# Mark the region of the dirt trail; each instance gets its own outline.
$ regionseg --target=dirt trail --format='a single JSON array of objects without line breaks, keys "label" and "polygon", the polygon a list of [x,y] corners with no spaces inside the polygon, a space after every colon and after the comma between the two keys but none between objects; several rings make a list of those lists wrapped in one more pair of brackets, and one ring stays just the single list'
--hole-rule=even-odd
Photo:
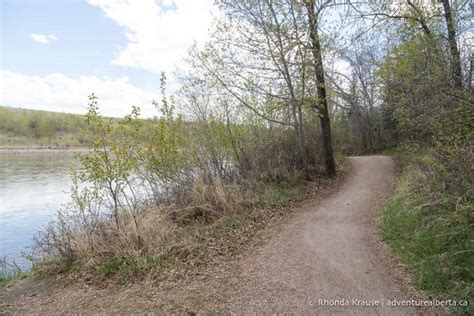
[{"label": "dirt trail", "polygon": [[[272,229],[271,237],[260,246],[250,251],[243,256],[226,262],[198,278],[192,278],[179,286],[131,286],[120,291],[103,289],[66,287],[58,294],[42,294],[17,303],[16,312],[31,312],[120,312],[124,313],[141,311],[202,313],[227,312],[242,314],[281,313],[328,315],[339,314],[384,315],[441,314],[441,311],[425,310],[409,307],[386,307],[387,300],[416,299],[420,297],[409,283],[380,238],[379,218],[381,206],[396,181],[396,164],[391,158],[383,156],[350,157],[353,170],[339,190],[323,200],[306,203],[300,210]],[[356,306],[354,300],[377,300],[386,306],[365,307]],[[336,300],[349,306],[327,306],[335,301],[330,300]],[[319,299],[327,299],[326,304],[320,304]]]}]

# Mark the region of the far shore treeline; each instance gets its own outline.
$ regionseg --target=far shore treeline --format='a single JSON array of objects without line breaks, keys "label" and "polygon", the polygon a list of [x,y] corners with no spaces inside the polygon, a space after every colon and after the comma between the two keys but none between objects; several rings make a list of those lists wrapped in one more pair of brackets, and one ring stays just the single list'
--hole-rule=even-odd
[{"label": "far shore treeline", "polygon": [[71,114],[38,110],[23,109],[3,106],[0,106],[0,148],[36,147],[57,148],[71,147],[88,146],[88,142],[85,136],[84,130],[85,124],[83,115]]}]

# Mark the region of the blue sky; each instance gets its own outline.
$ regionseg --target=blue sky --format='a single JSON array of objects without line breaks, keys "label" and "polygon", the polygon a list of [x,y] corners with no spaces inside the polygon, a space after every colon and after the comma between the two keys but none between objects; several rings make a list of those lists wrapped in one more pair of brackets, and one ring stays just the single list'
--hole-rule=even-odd
[{"label": "blue sky", "polygon": [[204,42],[207,38],[211,20],[212,0],[48,0],[0,0],[1,23],[0,104],[9,106],[79,113],[84,113],[87,105],[87,94],[94,92],[98,95],[103,114],[118,116],[126,114],[132,105],[140,105],[145,116],[153,115],[152,99],[158,97],[159,85],[159,74],[165,70],[170,78],[174,69],[185,55],[187,48],[195,42]]}]

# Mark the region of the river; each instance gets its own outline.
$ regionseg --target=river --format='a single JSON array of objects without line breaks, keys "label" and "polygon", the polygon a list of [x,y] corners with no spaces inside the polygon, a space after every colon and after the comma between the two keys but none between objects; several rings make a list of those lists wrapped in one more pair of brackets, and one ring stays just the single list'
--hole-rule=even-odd
[{"label": "river", "polygon": [[68,192],[71,182],[69,175],[72,168],[78,168],[79,164],[71,153],[36,153],[34,154],[0,154],[0,258],[5,257],[10,260],[15,260],[20,267],[25,269],[29,267],[29,263],[20,255],[24,251],[28,251],[35,234],[42,230],[55,215],[58,209],[69,200]]}]

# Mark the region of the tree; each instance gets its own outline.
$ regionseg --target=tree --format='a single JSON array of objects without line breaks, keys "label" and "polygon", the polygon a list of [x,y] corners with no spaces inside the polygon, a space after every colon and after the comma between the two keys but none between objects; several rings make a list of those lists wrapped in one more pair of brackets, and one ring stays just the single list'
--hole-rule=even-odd
[{"label": "tree", "polygon": [[444,16],[447,28],[448,40],[451,57],[452,74],[455,88],[462,88],[463,85],[461,65],[461,59],[459,50],[457,42],[457,35],[455,21],[454,16],[453,18],[454,13],[448,0],[441,0],[443,6],[444,12]]},{"label": "tree", "polygon": [[271,124],[278,124],[284,126],[291,126],[294,132],[299,158],[303,166],[307,166],[307,158],[304,135],[303,112],[307,84],[306,65],[307,54],[300,41],[305,31],[301,18],[302,14],[301,10],[290,1],[219,1],[220,5],[228,15],[228,20],[219,22],[213,35],[213,39],[202,53],[194,56],[197,62],[193,63],[210,75],[205,79],[214,81],[214,85],[218,85],[240,105]]},{"label": "tree", "polygon": [[336,169],[332,143],[330,123],[326,90],[326,86],[324,74],[323,61],[321,51],[321,46],[318,31],[318,16],[324,6],[324,4],[316,11],[314,0],[307,0],[305,3],[307,10],[307,15],[311,44],[311,52],[312,52],[318,98],[317,97],[317,102],[314,106],[319,113],[322,132],[322,138],[324,147],[324,151],[326,172],[327,176],[334,176],[336,173]]},{"label": "tree", "polygon": [[[451,75],[453,86],[458,89],[463,87],[462,64],[460,51],[457,38],[459,37],[457,29],[456,14],[468,11],[468,1],[462,0],[444,0],[440,0],[436,3],[431,1],[419,1],[405,0],[400,2],[398,6],[392,6],[384,3],[380,4],[376,3],[370,6],[368,12],[361,10],[356,4],[352,4],[353,9],[363,18],[373,18],[374,25],[384,19],[388,21],[393,20],[406,22],[408,27],[405,33],[414,29],[411,24],[419,25],[424,34],[432,40],[433,48],[437,50],[441,53],[442,49],[439,39],[442,39],[441,44],[447,36],[447,42],[449,49],[449,62],[450,69],[446,69]],[[440,18],[443,18],[446,26],[446,31],[440,31]],[[472,19],[472,14],[468,14],[468,19]],[[442,3],[442,8],[438,4]],[[446,32],[446,36],[442,33]]]}]

